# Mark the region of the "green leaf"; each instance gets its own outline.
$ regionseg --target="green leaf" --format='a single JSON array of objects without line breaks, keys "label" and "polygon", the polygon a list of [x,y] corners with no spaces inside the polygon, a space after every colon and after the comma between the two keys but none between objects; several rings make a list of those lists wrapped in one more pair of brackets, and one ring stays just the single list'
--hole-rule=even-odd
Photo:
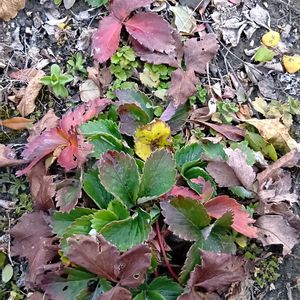
[{"label": "green leaf", "polygon": [[52,86],[53,93],[58,97],[66,98],[68,95],[68,90],[62,85],[59,84]]},{"label": "green leaf", "polygon": [[123,220],[118,221],[114,221],[108,224],[101,229],[100,232],[105,238],[107,240],[113,244],[121,251],[125,251],[143,242],[148,239],[150,233],[151,227],[150,225],[151,219],[150,215],[141,209],[138,210],[133,216]]},{"label": "green leaf", "polygon": [[127,207],[120,201],[115,199],[110,202],[108,206],[108,210],[114,213],[118,218],[120,220],[128,218],[130,215]]},{"label": "green leaf", "polygon": [[13,269],[11,265],[9,264],[5,265],[5,266],[2,271],[2,282],[5,283],[9,282],[13,276]]},{"label": "green leaf", "polygon": [[198,201],[193,199],[181,197],[178,197],[171,200],[170,202],[164,201],[160,203],[162,209],[162,213],[165,217],[165,221],[169,226],[170,230],[181,238],[187,240],[191,241],[195,241],[202,237],[201,229],[205,227],[209,224],[211,220],[204,206]]},{"label": "green leaf", "polygon": [[84,208],[76,207],[76,208],[69,212],[70,213],[54,212],[54,213],[52,217],[52,224],[53,230],[52,230],[55,235],[56,233],[58,237],[62,237],[65,232],[67,227],[72,224],[75,220],[83,216],[89,215],[93,214],[96,211],[88,208]]},{"label": "green leaf", "polygon": [[151,282],[148,287],[148,290],[157,292],[165,298],[162,299],[171,300],[176,300],[178,296],[182,293],[182,289],[181,286],[172,280],[166,277],[158,277]]},{"label": "green leaf", "polygon": [[257,62],[264,62],[271,61],[275,55],[275,52],[274,52],[266,47],[265,46],[261,46],[257,51],[255,54],[254,59]]},{"label": "green leaf", "polygon": [[227,155],[224,150],[224,147],[220,144],[215,144],[211,142],[207,142],[209,143],[202,143],[202,147],[205,153],[206,154],[204,155],[213,160],[220,158],[224,160],[227,160]]},{"label": "green leaf", "polygon": [[51,76],[45,76],[41,78],[40,81],[41,83],[45,85],[50,86],[52,85],[52,81]]},{"label": "green leaf", "polygon": [[106,189],[109,192],[115,196],[118,200],[123,201],[129,208],[136,204],[139,186],[139,177],[138,168],[135,161],[132,157],[127,154],[114,151],[110,151],[103,155],[100,161],[99,166],[100,179],[102,184]]},{"label": "green leaf", "polygon": [[99,135],[101,136],[92,137],[90,140],[94,147],[91,156],[96,158],[98,159],[105,153],[110,150],[120,151],[124,151],[126,150],[123,145],[122,142],[109,135],[105,136],[106,135]]},{"label": "green leaf", "polygon": [[60,69],[59,65],[55,64],[52,64],[51,67],[51,75],[57,75],[55,76],[59,77],[61,73],[61,69]]},{"label": "green leaf", "polygon": [[73,76],[72,76],[68,74],[62,74],[58,77],[60,78],[58,79],[61,85],[65,85],[67,83],[71,82],[73,80]]},{"label": "green leaf", "polygon": [[45,285],[46,292],[50,295],[52,299],[73,299],[78,300],[83,298],[79,297],[85,292],[87,293],[89,289],[88,290],[88,285],[90,281],[98,279],[95,275],[81,270],[73,269],[67,269],[68,277],[66,278],[55,276],[53,277],[51,282]]},{"label": "green leaf", "polygon": [[248,148],[248,143],[247,141],[243,141],[239,143],[233,143],[232,142],[231,147],[234,151],[236,149],[240,149],[246,156],[247,160],[247,164],[251,166],[253,166],[256,160],[255,153],[249,146]]},{"label": "green leaf", "polygon": [[185,163],[190,162],[199,161],[200,159],[201,154],[203,153],[203,149],[201,144],[199,143],[195,143],[186,146],[177,151],[176,151],[175,155],[176,163],[178,167],[182,167]]},{"label": "green leaf", "polygon": [[249,198],[253,198],[253,194],[249,191],[244,188],[245,187],[239,186],[235,186],[237,187],[230,187],[228,188],[229,190],[240,198],[243,199]]},{"label": "green leaf", "polygon": [[165,150],[158,150],[153,152],[150,157],[146,161],[144,167],[140,185],[139,198],[138,202],[141,203],[157,198],[162,195],[168,192],[172,188],[176,181],[176,176],[175,161],[172,156],[172,154]]},{"label": "green leaf", "polygon": [[6,261],[6,254],[4,252],[0,251],[0,269],[2,269]]},{"label": "green leaf", "polygon": [[84,174],[83,185],[83,189],[85,192],[94,202],[100,209],[104,209],[107,208],[109,202],[113,199],[113,195],[112,195],[106,191],[103,185],[101,184],[98,170],[89,170],[88,172]]}]

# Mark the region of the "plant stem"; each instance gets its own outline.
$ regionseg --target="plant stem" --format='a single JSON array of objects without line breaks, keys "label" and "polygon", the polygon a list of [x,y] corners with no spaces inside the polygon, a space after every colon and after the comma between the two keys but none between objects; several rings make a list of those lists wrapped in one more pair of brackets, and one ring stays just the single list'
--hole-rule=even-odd
[{"label": "plant stem", "polygon": [[159,246],[160,248],[165,261],[166,266],[169,272],[176,281],[178,281],[178,277],[174,271],[173,270],[171,266],[167,257],[166,252],[164,247],[162,238],[160,230],[158,220],[155,224],[155,227],[158,239]]}]

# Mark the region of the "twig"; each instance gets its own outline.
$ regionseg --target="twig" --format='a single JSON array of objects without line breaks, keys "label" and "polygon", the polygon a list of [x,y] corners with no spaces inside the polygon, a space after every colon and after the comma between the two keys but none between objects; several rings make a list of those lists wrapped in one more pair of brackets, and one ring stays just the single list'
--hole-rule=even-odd
[{"label": "twig", "polygon": [[10,252],[12,251],[10,251],[11,247],[11,234],[10,236],[11,223],[9,214],[7,211],[6,215],[7,213],[8,223],[8,239],[7,254],[9,260],[11,265],[14,266],[14,264],[11,258]]},{"label": "twig", "polygon": [[166,252],[164,247],[162,238],[158,222],[158,220],[155,224],[155,229],[157,234],[159,246],[160,248],[165,261],[166,266],[168,270],[172,276],[176,281],[178,281],[178,277],[174,271],[173,270],[171,266],[167,257]]},{"label": "twig", "polygon": [[289,7],[289,9],[293,10],[298,14],[300,14],[300,10],[299,10],[294,6],[293,6],[289,3],[284,2],[286,1],[279,0],[275,0],[275,1],[285,5]]}]

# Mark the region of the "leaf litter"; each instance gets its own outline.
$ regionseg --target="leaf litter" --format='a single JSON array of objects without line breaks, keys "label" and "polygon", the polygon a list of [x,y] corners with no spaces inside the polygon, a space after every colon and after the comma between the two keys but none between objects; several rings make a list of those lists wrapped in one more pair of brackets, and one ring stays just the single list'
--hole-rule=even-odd
[{"label": "leaf litter", "polygon": [[[13,57],[9,58],[7,49],[0,48],[0,52],[6,60],[0,60],[0,68],[5,70],[4,81],[6,85],[4,108],[0,110],[0,123],[5,138],[16,134],[21,141],[1,142],[0,165],[18,176],[26,175],[33,211],[14,218],[9,234],[13,240],[10,255],[8,243],[0,248],[18,263],[18,256],[28,261],[24,282],[19,284],[24,294],[30,289],[29,299],[40,296],[37,291],[52,299],[218,299],[253,278],[256,297],[261,295],[255,275],[262,259],[290,255],[299,241],[300,219],[295,210],[298,198],[294,173],[298,166],[299,150],[296,121],[300,106],[294,88],[299,67],[295,33],[291,29],[294,24],[276,25],[272,12],[266,5],[240,1],[182,1],[178,3],[147,0],[140,1],[102,0],[81,4],[77,1],[61,1],[66,10],[49,2],[45,8],[45,21],[36,12],[16,13],[25,6],[24,1],[3,2],[2,20],[17,19],[4,23],[13,36],[20,34],[14,28],[16,21],[33,14],[33,22],[26,26],[26,34],[32,36],[32,45],[26,50],[29,60],[24,56],[21,38]],[[41,38],[34,33],[42,28],[43,37],[51,46],[35,43]],[[62,77],[52,72],[54,64],[59,66]],[[11,278],[4,283],[10,289]],[[279,82],[281,90],[275,88]]]}]

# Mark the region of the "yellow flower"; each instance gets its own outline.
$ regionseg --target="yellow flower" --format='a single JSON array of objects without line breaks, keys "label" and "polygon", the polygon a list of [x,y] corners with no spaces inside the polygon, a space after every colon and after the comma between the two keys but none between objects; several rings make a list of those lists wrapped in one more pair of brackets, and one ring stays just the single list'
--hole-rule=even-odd
[{"label": "yellow flower", "polygon": [[171,129],[167,124],[162,121],[157,119],[148,124],[145,125],[137,129],[134,137],[135,141],[135,151],[138,156],[144,160],[148,158],[154,150],[159,149],[165,148],[171,145]]}]

